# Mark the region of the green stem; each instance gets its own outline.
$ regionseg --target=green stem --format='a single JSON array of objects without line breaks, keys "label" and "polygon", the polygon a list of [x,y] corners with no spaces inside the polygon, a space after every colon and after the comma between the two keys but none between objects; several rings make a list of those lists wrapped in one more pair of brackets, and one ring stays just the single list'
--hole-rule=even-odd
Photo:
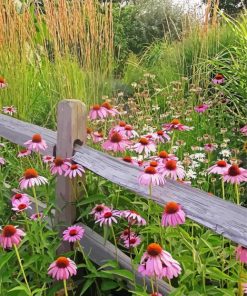
[{"label": "green stem", "polygon": [[35,188],[33,185],[32,189],[35,201],[36,213],[37,213],[38,219],[39,221],[39,212],[38,205],[38,201]]},{"label": "green stem", "polygon": [[65,296],[68,296],[67,286],[66,281],[67,280],[63,280],[64,288]]},{"label": "green stem", "polygon": [[235,183],[235,189],[236,197],[237,205],[240,205],[240,198],[238,185],[239,184]]},{"label": "green stem", "polygon": [[13,244],[16,254],[21,270],[26,284],[28,290],[30,294],[30,296],[32,296],[32,293],[27,280],[23,266],[21,260],[17,246],[14,244]]},{"label": "green stem", "polygon": [[225,192],[224,181],[222,177],[221,181],[222,191],[222,195],[224,201],[225,199]]},{"label": "green stem", "polygon": [[117,247],[117,243],[115,233],[113,227],[113,226],[110,227],[112,232],[115,248],[116,256],[117,263],[118,261],[118,252],[117,249],[118,251]]}]

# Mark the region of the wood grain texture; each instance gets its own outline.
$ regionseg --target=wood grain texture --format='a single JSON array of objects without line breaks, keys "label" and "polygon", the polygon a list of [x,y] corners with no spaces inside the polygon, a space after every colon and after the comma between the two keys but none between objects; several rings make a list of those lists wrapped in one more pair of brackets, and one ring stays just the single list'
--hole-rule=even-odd
[{"label": "wood grain texture", "polygon": [[[196,222],[207,227],[233,241],[247,247],[247,209],[207,193],[199,190],[188,185],[178,183],[174,181],[167,180],[167,183],[162,187],[157,187],[153,189],[152,199],[162,205],[171,200],[181,203],[187,214],[187,216]],[[144,197],[149,198],[148,189],[138,185],[137,177],[140,173],[140,169],[118,160],[106,154],[91,148],[85,145],[81,147],[75,146],[75,153],[73,160],[77,162],[93,172],[119,185],[131,190]],[[16,144],[21,144],[31,137],[36,132],[40,132],[48,144],[50,149],[56,144],[56,133],[52,131],[8,117],[4,115],[0,115],[0,136],[1,136]]]}]

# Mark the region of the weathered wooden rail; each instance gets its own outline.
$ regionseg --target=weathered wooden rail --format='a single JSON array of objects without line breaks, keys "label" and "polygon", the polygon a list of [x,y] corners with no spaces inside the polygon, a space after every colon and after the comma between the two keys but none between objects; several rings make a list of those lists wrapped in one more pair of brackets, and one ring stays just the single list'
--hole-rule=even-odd
[{"label": "weathered wooden rail", "polygon": [[[58,133],[54,131],[25,122],[4,115],[0,115],[0,136],[16,144],[21,145],[32,137],[33,134],[40,133],[47,143],[48,147],[44,154],[54,154],[58,151],[60,156],[65,157],[72,157],[73,161],[84,166],[86,168],[112,182],[130,190],[146,198],[150,198],[147,188],[138,184],[138,176],[140,173],[140,169],[123,162],[102,152],[96,150],[84,144],[81,146],[75,143],[85,141],[86,116],[85,107],[81,102],[73,100],[64,100],[59,104],[58,125]],[[159,204],[163,205],[167,202],[172,200],[181,203],[188,217],[196,222],[237,243],[247,247],[247,209],[197,189],[190,186],[173,181],[167,179],[167,183],[162,187],[155,187],[152,191],[152,199]],[[74,197],[72,196],[70,188],[71,184],[64,178],[58,181],[57,194],[58,204],[62,210],[58,215],[58,221],[64,220],[70,225],[75,219],[75,210],[72,202]],[[94,244],[101,250],[98,254],[106,248],[100,241],[97,234],[94,233],[89,245]],[[168,293],[170,289],[166,285],[162,287],[163,293]],[[121,264],[126,267],[129,264]],[[126,257],[123,261],[126,263]]]}]

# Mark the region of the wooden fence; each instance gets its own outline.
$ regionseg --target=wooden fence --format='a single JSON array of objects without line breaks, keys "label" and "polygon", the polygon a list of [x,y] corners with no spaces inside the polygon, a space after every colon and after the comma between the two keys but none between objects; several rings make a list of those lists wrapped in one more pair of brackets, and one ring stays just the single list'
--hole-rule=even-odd
[{"label": "wooden fence", "polygon": [[[89,147],[85,144],[86,138],[86,109],[84,104],[77,100],[64,100],[59,103],[58,108],[58,115],[57,132],[25,122],[16,119],[5,115],[0,115],[0,136],[8,140],[13,143],[23,146],[23,143],[28,140],[36,133],[40,133],[48,145],[48,149],[43,154],[58,155],[62,157],[72,157],[72,160],[98,175],[112,182],[130,190],[143,197],[150,198],[148,188],[138,185],[138,176],[140,173],[140,168],[132,166],[106,154]],[[171,180],[167,180],[166,184],[162,187],[154,187],[152,191],[152,199],[157,203],[163,206],[167,202],[172,200],[182,204],[183,208],[190,219],[237,243],[247,247],[247,208],[242,207],[187,185]],[[71,225],[76,219],[74,197],[72,193],[72,183],[66,178],[62,177],[58,177],[57,184],[57,205],[61,210],[56,212],[55,216],[57,222],[63,222],[67,225]],[[81,242],[86,249],[92,261],[100,265],[106,260],[115,258],[115,247],[110,243],[104,244],[102,237],[84,225],[82,226],[86,228],[86,235]],[[130,259],[119,250],[118,254],[120,266],[127,269],[131,270]],[[165,295],[170,292],[170,287],[164,281],[160,281],[160,290]],[[138,280],[141,281],[140,276],[136,273]]]}]

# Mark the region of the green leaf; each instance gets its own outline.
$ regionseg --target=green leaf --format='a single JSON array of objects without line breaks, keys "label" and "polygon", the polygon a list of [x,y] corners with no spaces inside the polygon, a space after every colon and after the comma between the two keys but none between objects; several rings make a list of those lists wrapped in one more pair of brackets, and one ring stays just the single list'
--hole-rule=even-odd
[{"label": "green leaf", "polygon": [[78,296],[82,296],[94,282],[96,280],[94,279],[90,278],[86,280],[81,291],[80,295]]},{"label": "green leaf", "polygon": [[101,291],[108,291],[113,289],[117,289],[115,288],[119,287],[119,284],[115,281],[108,279],[104,279],[102,282],[101,287]]},{"label": "green leaf", "polygon": [[1,256],[0,265],[0,271],[4,266],[5,268],[5,265],[11,258],[14,254],[14,252],[8,252],[10,253],[5,253],[5,254]]},{"label": "green leaf", "polygon": [[211,279],[220,280],[224,280],[222,279],[228,280],[232,282],[232,281],[236,281],[234,279],[223,272],[217,268],[215,267],[209,267],[211,268],[207,268],[206,270]]},{"label": "green leaf", "polygon": [[132,281],[134,280],[134,276],[133,273],[127,270],[121,269],[117,270],[116,269],[112,270],[106,270],[103,272],[108,274],[120,276],[127,279]]}]

